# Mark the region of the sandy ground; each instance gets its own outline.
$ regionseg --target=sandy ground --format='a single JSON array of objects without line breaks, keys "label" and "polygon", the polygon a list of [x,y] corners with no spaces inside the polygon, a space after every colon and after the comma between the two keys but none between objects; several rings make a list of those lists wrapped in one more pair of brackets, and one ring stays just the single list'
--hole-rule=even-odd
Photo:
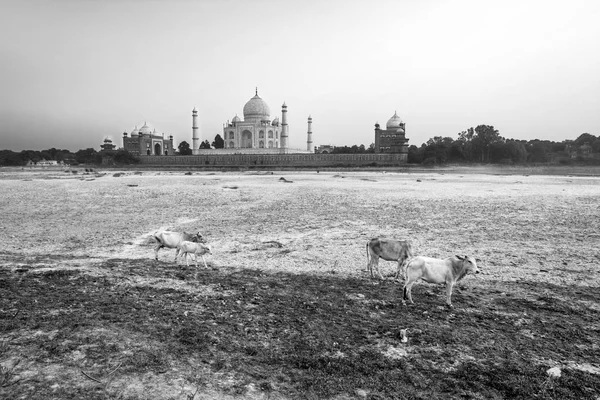
[{"label": "sandy ground", "polygon": [[[600,239],[598,209],[600,178],[567,176],[514,176],[363,172],[243,174],[233,173],[194,173],[122,172],[109,171],[75,176],[60,172],[41,174],[28,172],[0,179],[2,217],[0,227],[5,233],[3,254],[21,257],[25,264],[33,256],[42,264],[45,258],[71,258],[78,263],[110,258],[153,258],[151,234],[163,229],[200,231],[207,237],[215,255],[207,257],[213,265],[305,272],[337,270],[349,274],[359,274],[366,263],[365,243],[370,237],[410,238],[418,254],[439,257],[455,254],[470,254],[483,260],[483,267],[490,273],[506,273],[506,267],[518,265],[521,270],[557,267],[564,263],[590,269],[598,261],[595,243]],[[160,250],[159,258],[167,262],[174,255],[174,251]]]},{"label": "sandy ground", "polygon": [[[211,268],[228,267],[300,274],[336,274],[367,279],[365,243],[372,237],[404,238],[412,241],[416,254],[435,257],[468,254],[480,260],[481,276],[468,278],[468,284],[477,287],[479,280],[506,282],[528,280],[578,287],[599,287],[600,239],[600,177],[588,176],[511,174],[495,175],[473,173],[419,172],[404,173],[390,172],[201,172],[103,171],[73,173],[69,171],[0,171],[0,228],[3,233],[3,247],[0,251],[0,268],[16,270],[27,265],[31,274],[57,269],[76,269],[94,276],[106,275],[96,266],[111,259],[124,265],[129,260],[147,260],[149,266],[155,265],[152,234],[163,229],[200,231],[212,246],[213,255],[205,257]],[[125,280],[120,284],[197,291],[188,281],[159,279],[148,276]],[[173,262],[174,250],[160,250],[160,264],[179,268]],[[599,303],[564,295],[560,300],[583,303],[592,310],[600,311]],[[381,261],[382,272],[389,277],[395,272],[395,263]],[[586,369],[596,371],[600,365],[587,364]],[[204,295],[210,294],[211,287],[201,287]],[[167,392],[175,384],[171,382],[163,385]]]}]

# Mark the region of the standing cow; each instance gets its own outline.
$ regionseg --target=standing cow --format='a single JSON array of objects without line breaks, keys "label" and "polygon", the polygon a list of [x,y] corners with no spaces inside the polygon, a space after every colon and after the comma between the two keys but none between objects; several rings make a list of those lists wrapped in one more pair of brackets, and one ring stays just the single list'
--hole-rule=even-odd
[{"label": "standing cow", "polygon": [[187,267],[189,265],[188,254],[190,257],[194,256],[194,260],[196,267],[198,267],[197,256],[200,255],[204,263],[205,268],[208,268],[205,260],[203,255],[207,254],[212,255],[212,252],[210,246],[200,243],[196,243],[188,241],[184,241],[177,247],[180,256],[185,258]]},{"label": "standing cow", "polygon": [[415,282],[421,279],[427,282],[439,284],[446,283],[446,303],[448,307],[452,307],[451,300],[452,289],[455,284],[469,273],[480,273],[475,259],[469,256],[457,256],[459,255],[445,259],[439,259],[419,256],[411,259],[408,263],[406,269],[406,281],[403,290],[403,301],[408,300],[412,303],[411,289]]},{"label": "standing cow", "polygon": [[396,261],[398,265],[395,279],[397,279],[407,260],[413,256],[412,249],[410,242],[406,240],[397,240],[378,238],[373,238],[367,244],[367,261],[368,259],[367,270],[369,271],[371,278],[374,278],[373,269],[374,266],[381,280],[384,279],[378,267],[379,262],[379,258],[388,261]]},{"label": "standing cow", "polygon": [[205,243],[205,240],[199,232],[195,234],[184,232],[162,231],[154,234],[153,236],[157,243],[154,249],[155,253],[155,260],[158,261],[158,251],[162,248],[168,248],[177,249],[175,256],[175,263],[179,254],[179,249],[176,248],[183,242],[187,241],[199,243]]}]

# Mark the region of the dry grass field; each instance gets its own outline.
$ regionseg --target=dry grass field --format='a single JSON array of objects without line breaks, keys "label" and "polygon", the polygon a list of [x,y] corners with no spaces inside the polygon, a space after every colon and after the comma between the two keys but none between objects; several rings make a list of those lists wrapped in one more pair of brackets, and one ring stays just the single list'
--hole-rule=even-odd
[{"label": "dry grass field", "polygon": [[[505,174],[474,173],[467,171],[396,172],[324,171],[286,172],[83,171],[0,170],[0,232],[0,399],[403,399],[471,398],[476,399],[600,399],[600,176],[542,175],[511,171]],[[444,287],[420,282],[413,289],[414,305],[401,305],[402,284],[394,281],[395,263],[380,261],[386,281],[370,280],[366,271],[366,240],[376,236],[411,239],[416,254],[442,258],[461,253],[478,258],[482,274],[466,277],[453,291],[453,309],[444,308]],[[202,231],[212,248],[207,268],[173,262],[174,250],[161,250],[155,262],[151,234],[162,229]],[[401,342],[400,329],[408,329],[408,342]]]}]

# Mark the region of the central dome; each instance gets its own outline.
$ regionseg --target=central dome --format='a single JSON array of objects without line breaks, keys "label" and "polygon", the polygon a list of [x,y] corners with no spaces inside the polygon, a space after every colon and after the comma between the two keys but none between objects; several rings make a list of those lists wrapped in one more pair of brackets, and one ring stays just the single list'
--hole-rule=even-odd
[{"label": "central dome", "polygon": [[386,128],[388,129],[397,128],[401,128],[401,123],[403,122],[396,112],[395,112],[393,116],[387,121]]},{"label": "central dome", "polygon": [[141,127],[139,131],[140,135],[148,135],[152,133],[152,132],[149,126],[145,122],[143,126]]},{"label": "central dome", "polygon": [[246,121],[254,119],[268,120],[270,116],[270,111],[269,107],[264,100],[262,100],[256,93],[245,105],[243,109],[244,119]]}]

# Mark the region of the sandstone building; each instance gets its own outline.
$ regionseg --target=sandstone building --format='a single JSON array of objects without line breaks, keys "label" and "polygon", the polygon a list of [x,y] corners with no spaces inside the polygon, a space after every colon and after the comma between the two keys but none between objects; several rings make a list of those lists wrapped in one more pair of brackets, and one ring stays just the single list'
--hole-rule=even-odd
[{"label": "sandstone building", "polygon": [[173,136],[171,135],[166,140],[164,133],[160,134],[156,132],[156,129],[153,130],[145,123],[139,130],[136,126],[131,133],[129,138],[127,132],[123,132],[123,148],[130,153],[137,155],[175,155],[175,150],[173,146]]},{"label": "sandstone building", "polygon": [[408,153],[408,141],[410,140],[405,137],[405,124],[395,111],[394,114],[387,122],[385,131],[381,129],[378,123],[375,124],[375,145],[374,147],[375,153]]}]

